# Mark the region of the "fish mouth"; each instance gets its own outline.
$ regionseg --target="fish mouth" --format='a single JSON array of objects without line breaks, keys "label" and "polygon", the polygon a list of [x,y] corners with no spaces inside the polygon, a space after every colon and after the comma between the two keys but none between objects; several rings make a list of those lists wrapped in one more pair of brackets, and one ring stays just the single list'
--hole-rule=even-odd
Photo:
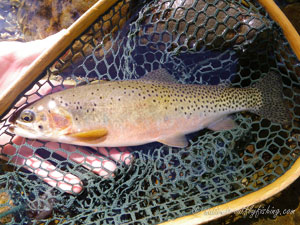
[{"label": "fish mouth", "polygon": [[9,131],[14,134],[22,137],[28,138],[35,139],[36,135],[34,129],[31,128],[18,123],[14,123],[16,124],[11,124],[8,128]]},{"label": "fish mouth", "polygon": [[8,128],[8,130],[12,133],[16,133],[14,131],[16,127],[15,125],[10,125]]}]

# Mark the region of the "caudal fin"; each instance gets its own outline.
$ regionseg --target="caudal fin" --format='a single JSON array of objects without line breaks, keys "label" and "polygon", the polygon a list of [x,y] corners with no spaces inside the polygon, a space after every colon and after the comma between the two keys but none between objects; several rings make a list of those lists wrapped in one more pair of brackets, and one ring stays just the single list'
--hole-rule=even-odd
[{"label": "caudal fin", "polygon": [[262,80],[252,86],[258,89],[262,92],[263,103],[259,110],[254,112],[264,118],[268,119],[273,122],[283,124],[287,124],[291,123],[291,115],[286,104],[284,102],[283,98],[283,94],[282,81],[280,75],[272,71],[262,78]]}]

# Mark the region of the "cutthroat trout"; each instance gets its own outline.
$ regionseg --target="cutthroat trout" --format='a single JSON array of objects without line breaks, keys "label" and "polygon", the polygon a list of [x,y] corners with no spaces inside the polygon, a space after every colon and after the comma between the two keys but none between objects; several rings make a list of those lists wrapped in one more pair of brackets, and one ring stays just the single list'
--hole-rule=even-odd
[{"label": "cutthroat trout", "polygon": [[221,130],[234,128],[235,123],[228,115],[235,112],[248,111],[258,114],[274,122],[283,123],[289,122],[289,113],[282,100],[282,89],[280,77],[272,72],[267,75],[253,86],[245,88],[232,88],[220,86],[208,85],[180,84],[163,68],[149,73],[140,79],[134,80],[115,81],[79,86],[49,95],[17,111],[10,119],[11,126],[10,130],[16,134],[28,138],[45,140],[87,146],[109,147],[126,146],[133,146],[157,141],[170,146],[183,147],[189,145],[184,135],[207,127],[213,130]]}]

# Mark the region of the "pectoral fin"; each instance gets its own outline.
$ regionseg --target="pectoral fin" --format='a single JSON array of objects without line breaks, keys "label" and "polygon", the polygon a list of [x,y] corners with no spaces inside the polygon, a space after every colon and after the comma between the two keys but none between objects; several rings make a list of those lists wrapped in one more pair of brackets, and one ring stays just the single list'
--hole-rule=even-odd
[{"label": "pectoral fin", "polygon": [[158,142],[162,143],[169,146],[182,148],[187,146],[188,144],[188,143],[185,136],[183,135],[176,135],[174,136],[169,137],[162,139],[158,140]]},{"label": "pectoral fin", "polygon": [[74,133],[68,135],[78,139],[83,142],[88,142],[97,140],[106,136],[108,132],[106,128],[100,128],[102,129],[97,129],[85,131]]},{"label": "pectoral fin", "polygon": [[226,118],[222,118],[210,124],[209,124],[208,128],[214,131],[219,131],[232,129],[236,127],[236,123],[229,117],[224,117]]}]

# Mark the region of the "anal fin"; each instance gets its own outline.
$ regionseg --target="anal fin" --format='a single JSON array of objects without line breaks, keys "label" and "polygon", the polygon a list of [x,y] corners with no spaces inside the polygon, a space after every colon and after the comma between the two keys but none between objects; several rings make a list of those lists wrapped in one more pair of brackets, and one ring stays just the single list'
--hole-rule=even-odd
[{"label": "anal fin", "polygon": [[170,137],[169,137],[158,140],[158,142],[162,143],[169,146],[183,148],[189,145],[188,144],[186,137],[183,135],[175,135]]},{"label": "anal fin", "polygon": [[228,130],[232,129],[236,127],[236,123],[231,119],[233,118],[227,117],[223,118],[222,118],[208,125],[208,128],[214,131],[217,131]]}]

